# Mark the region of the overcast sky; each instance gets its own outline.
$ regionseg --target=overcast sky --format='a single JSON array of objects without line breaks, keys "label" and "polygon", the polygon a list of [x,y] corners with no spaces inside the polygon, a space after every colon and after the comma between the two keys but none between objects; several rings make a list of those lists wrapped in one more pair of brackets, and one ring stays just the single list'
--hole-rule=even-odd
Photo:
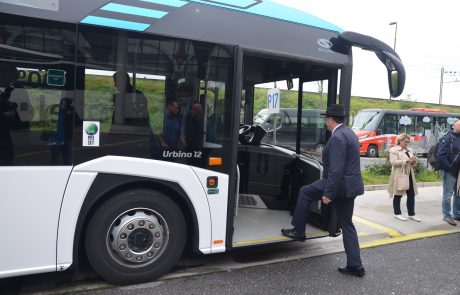
[{"label": "overcast sky", "polygon": [[[442,100],[442,104],[460,105],[460,1],[456,0],[426,1],[404,0],[388,0],[384,1],[366,0],[271,0],[277,2],[303,10],[333,23],[345,30],[353,31],[375,37],[393,47],[395,35],[395,26],[388,23],[393,22],[398,22],[396,41],[396,50],[405,65],[407,77],[405,89],[400,98],[415,100],[421,102],[439,103],[441,68],[445,69]],[[389,98],[387,83],[386,70],[374,54],[360,49],[354,49],[354,70],[352,95],[382,98]]]}]

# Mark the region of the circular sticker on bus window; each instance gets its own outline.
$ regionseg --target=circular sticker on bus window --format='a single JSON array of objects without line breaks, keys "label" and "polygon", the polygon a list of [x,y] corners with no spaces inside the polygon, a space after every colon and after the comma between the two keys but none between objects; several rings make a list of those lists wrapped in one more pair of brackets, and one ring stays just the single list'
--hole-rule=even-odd
[{"label": "circular sticker on bus window", "polygon": [[425,116],[422,121],[425,123],[429,123],[431,121],[430,117],[426,116]]},{"label": "circular sticker on bus window", "polygon": [[93,135],[97,134],[98,130],[98,128],[96,124],[92,123],[86,126],[86,128],[85,132],[89,135]]}]

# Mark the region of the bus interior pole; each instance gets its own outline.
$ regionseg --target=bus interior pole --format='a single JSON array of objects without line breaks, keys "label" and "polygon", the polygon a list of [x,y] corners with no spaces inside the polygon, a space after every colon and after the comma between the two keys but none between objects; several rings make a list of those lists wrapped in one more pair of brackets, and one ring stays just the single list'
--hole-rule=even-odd
[{"label": "bus interior pole", "polygon": [[297,120],[296,147],[296,154],[300,154],[301,138],[301,124],[302,120],[303,100],[303,82],[304,84],[303,78],[299,78],[298,97]]}]

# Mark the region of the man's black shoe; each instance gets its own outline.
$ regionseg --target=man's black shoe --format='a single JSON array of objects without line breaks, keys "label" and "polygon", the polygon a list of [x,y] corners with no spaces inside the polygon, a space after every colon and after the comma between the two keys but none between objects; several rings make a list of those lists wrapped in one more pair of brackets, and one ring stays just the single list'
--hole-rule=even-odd
[{"label": "man's black shoe", "polygon": [[290,229],[282,229],[281,232],[283,236],[290,238],[294,240],[300,241],[304,242],[306,240],[306,236],[305,233],[300,233],[294,228]]},{"label": "man's black shoe", "polygon": [[365,271],[364,267],[360,266],[361,267],[347,267],[349,266],[342,268],[338,268],[338,270],[340,273],[349,274],[359,277],[363,277],[365,275]]}]

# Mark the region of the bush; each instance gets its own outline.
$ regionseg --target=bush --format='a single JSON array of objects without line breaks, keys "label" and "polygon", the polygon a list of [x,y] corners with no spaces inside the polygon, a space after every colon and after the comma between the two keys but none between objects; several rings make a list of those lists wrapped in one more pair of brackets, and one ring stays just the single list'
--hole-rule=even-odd
[{"label": "bush", "polygon": [[365,168],[365,170],[372,174],[377,175],[390,175],[391,171],[391,165],[389,161],[383,161],[385,162],[380,162],[368,165]]},{"label": "bush", "polygon": [[[389,161],[382,162],[376,163],[366,166],[362,174],[366,184],[387,183],[388,181],[388,177],[391,172],[391,165]],[[417,182],[433,182],[440,181],[441,177],[439,171],[432,171],[431,169],[427,169],[423,163],[419,162],[414,166],[414,171],[416,178]]]},{"label": "bush", "polygon": [[[389,161],[383,161],[385,162],[381,162],[368,165],[365,168],[365,170],[372,174],[377,175],[390,175],[391,171],[391,165]],[[423,172],[428,171],[428,170],[425,165],[420,162],[419,162],[414,166],[414,170],[415,174],[418,174]]]},{"label": "bush", "polygon": [[424,173],[424,172],[428,171],[427,167],[425,167],[427,166],[421,163],[422,162],[417,162],[414,168],[415,175],[416,174]]}]

